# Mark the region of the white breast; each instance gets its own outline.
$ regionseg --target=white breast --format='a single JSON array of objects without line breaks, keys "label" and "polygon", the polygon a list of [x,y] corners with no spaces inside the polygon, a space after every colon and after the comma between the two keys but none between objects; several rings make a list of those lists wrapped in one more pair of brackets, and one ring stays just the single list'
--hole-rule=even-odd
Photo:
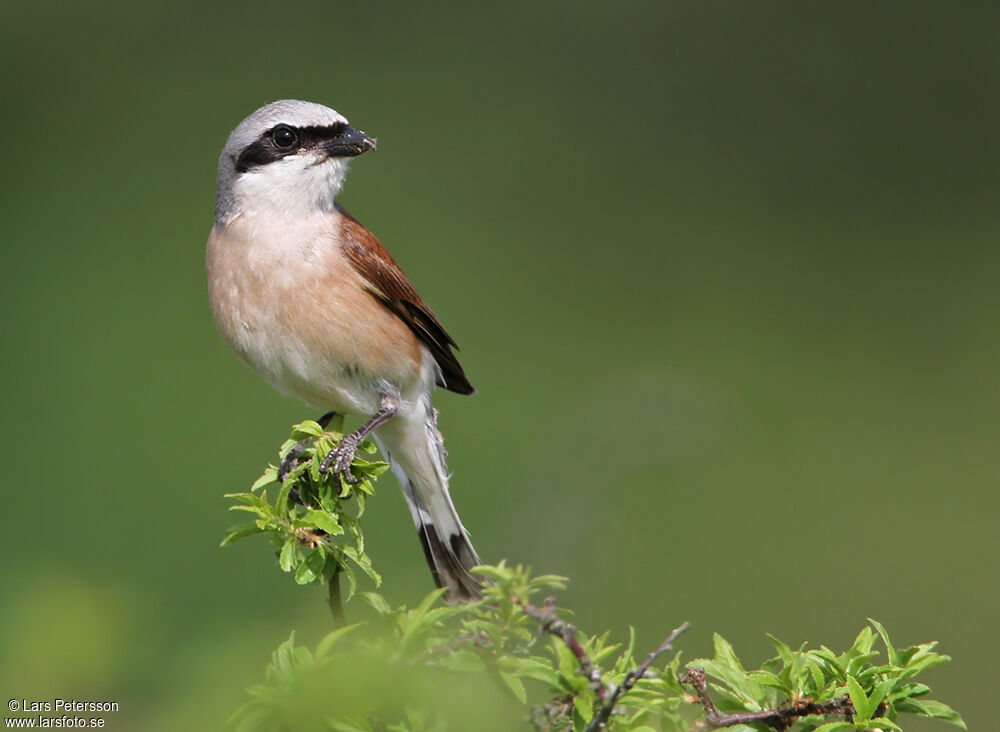
[{"label": "white breast", "polygon": [[433,386],[433,359],[403,323],[362,289],[356,273],[340,252],[338,216],[318,213],[312,216],[281,220],[239,216],[224,227],[216,225],[208,241],[207,260],[210,297],[217,327],[235,352],[280,391],[294,395],[315,408],[369,416],[378,410],[380,394],[388,383],[399,389],[405,401],[418,399]]}]

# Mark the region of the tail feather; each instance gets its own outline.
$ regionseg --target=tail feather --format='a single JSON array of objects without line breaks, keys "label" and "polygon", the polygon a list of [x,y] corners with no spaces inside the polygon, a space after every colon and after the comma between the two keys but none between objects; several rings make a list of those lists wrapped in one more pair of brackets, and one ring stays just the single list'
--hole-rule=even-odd
[{"label": "tail feather", "polygon": [[426,414],[400,419],[399,415],[379,430],[378,441],[398,480],[409,507],[430,570],[437,586],[447,588],[451,599],[473,601],[482,597],[482,581],[468,570],[482,563],[460,519],[449,494],[443,447],[436,425],[436,415],[428,404]]},{"label": "tail feather", "polygon": [[[410,511],[417,516],[414,520],[426,559],[436,586],[447,588],[452,599],[476,600],[481,598],[481,580],[469,572],[471,568],[482,563],[466,532],[454,514],[454,521],[433,519],[429,512],[419,507],[419,498],[407,479],[403,491],[410,506],[417,506],[417,511]],[[405,477],[400,477],[402,484]]]}]

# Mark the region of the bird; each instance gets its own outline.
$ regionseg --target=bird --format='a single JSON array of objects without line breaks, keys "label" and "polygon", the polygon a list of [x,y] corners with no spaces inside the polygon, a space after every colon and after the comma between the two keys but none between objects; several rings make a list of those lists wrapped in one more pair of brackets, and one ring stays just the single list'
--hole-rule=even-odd
[{"label": "bird", "polygon": [[482,563],[451,499],[444,447],[430,395],[436,386],[464,395],[475,392],[454,352],[458,346],[379,240],[337,202],[351,159],[376,148],[376,140],[350,125],[344,115],[322,104],[288,99],[265,104],[241,121],[229,135],[219,159],[214,221],[205,250],[210,305],[217,329],[233,351],[278,390],[324,412],[323,425],[336,413],[365,419],[359,429],[344,436],[322,465],[351,483],[350,463],[361,440],[372,434],[400,483],[434,580],[453,600],[474,601],[482,597],[482,583],[470,570]]}]

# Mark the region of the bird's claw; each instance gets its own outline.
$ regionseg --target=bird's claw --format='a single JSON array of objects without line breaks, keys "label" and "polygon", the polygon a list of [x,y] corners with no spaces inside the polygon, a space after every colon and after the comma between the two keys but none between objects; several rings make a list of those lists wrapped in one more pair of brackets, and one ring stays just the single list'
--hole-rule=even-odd
[{"label": "bird's claw", "polygon": [[339,475],[346,484],[355,485],[361,482],[361,478],[354,476],[350,469],[358,447],[358,440],[352,435],[346,435],[336,447],[329,452],[320,467],[320,472],[325,473],[331,470],[335,476]]},{"label": "bird's claw", "polygon": [[[277,475],[279,482],[284,482],[285,478],[302,464],[301,458],[305,451],[307,446],[307,441],[302,441],[293,446],[279,464]],[[325,430],[336,413],[332,411],[325,413],[316,420],[317,424],[324,430]]]},{"label": "bird's claw", "polygon": [[287,476],[301,465],[300,459],[306,448],[305,443],[301,442],[293,447],[280,462],[277,475],[279,482],[283,482]]}]

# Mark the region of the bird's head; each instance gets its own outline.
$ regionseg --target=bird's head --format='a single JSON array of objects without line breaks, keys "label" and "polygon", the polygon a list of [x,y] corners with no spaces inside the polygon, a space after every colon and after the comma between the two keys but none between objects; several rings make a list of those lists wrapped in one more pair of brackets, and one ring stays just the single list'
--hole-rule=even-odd
[{"label": "bird's head", "polygon": [[281,100],[260,108],[243,120],[231,133],[220,157],[215,219],[223,223],[245,211],[265,211],[273,214],[296,215],[317,210],[333,211],[335,197],[341,190],[350,158],[376,148],[375,141],[364,133],[351,127],[341,114],[323,105],[295,100]]}]

